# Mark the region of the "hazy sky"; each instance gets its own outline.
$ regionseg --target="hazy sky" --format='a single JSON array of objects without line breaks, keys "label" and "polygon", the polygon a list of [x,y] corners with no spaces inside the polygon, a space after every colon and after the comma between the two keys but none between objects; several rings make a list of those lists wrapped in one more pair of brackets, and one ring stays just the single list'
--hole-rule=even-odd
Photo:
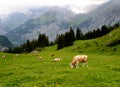
[{"label": "hazy sky", "polygon": [[4,14],[9,13],[9,12],[18,10],[32,7],[36,7],[48,5],[52,5],[50,6],[56,5],[60,6],[72,4],[70,5],[76,5],[80,7],[84,7],[94,4],[99,4],[107,1],[109,0],[0,0],[0,14]]}]

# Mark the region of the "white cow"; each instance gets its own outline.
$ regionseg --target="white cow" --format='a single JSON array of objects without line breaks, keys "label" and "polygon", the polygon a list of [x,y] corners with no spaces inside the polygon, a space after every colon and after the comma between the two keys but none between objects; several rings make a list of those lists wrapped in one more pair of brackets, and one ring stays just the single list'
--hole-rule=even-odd
[{"label": "white cow", "polygon": [[55,63],[56,62],[60,62],[61,60],[61,58],[54,58]]},{"label": "white cow", "polygon": [[84,67],[86,63],[88,68],[87,59],[88,61],[88,56],[86,55],[76,55],[78,56],[74,56],[72,62],[70,63],[70,67],[73,68],[74,67],[78,68],[79,61],[81,63],[83,63],[83,67]]}]

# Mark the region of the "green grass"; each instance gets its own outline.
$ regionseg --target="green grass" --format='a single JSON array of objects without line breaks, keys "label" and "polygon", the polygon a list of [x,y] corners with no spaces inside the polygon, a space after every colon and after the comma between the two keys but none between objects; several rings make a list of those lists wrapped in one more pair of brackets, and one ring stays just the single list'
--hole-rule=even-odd
[{"label": "green grass", "polygon": [[[115,33],[119,31],[118,30],[114,30],[114,31],[105,36],[98,38],[90,40],[84,40],[76,41],[73,46],[67,47],[61,50],[56,50],[56,45],[54,46],[44,48],[42,51],[36,53],[22,54],[16,57],[16,55],[14,54],[0,53],[0,83],[0,87],[120,87],[120,45],[119,45],[112,47],[108,47],[104,45],[112,40],[119,39],[119,35],[115,35]],[[70,69],[69,64],[74,56],[78,54],[87,54],[89,58],[88,63],[89,67],[82,67],[82,64],[80,64],[80,67],[76,69],[76,68]],[[54,62],[52,58],[59,57],[63,59],[59,62]],[[5,59],[1,58],[4,54],[8,57]],[[43,60],[39,60],[38,57],[43,57]],[[111,37],[111,33],[114,36],[116,37]],[[54,54],[54,57],[51,57],[52,54]],[[116,49],[116,50],[113,49],[117,48]]]},{"label": "green grass", "polygon": [[[58,51],[45,51],[48,49],[44,49],[46,50],[42,52],[39,52],[37,56],[34,54],[33,53],[29,54],[22,54],[17,57],[16,60],[13,60],[14,54],[4,54],[8,56],[7,57],[6,59],[0,59],[0,87],[44,87],[95,87],[93,86],[100,87],[119,87],[120,85],[120,65],[119,63],[120,57],[115,55],[107,55],[91,54],[87,54],[89,57],[89,67],[87,68],[83,68],[81,63],[80,66],[78,69],[72,69],[69,67],[69,63],[71,62],[73,56],[77,54],[76,52],[71,52],[66,50],[66,49]],[[54,53],[55,57],[60,57],[62,58],[61,62],[55,62],[53,61],[53,57],[49,56]],[[38,60],[38,56],[42,56],[44,59],[41,61]],[[1,57],[3,54],[4,53],[0,53]]]}]

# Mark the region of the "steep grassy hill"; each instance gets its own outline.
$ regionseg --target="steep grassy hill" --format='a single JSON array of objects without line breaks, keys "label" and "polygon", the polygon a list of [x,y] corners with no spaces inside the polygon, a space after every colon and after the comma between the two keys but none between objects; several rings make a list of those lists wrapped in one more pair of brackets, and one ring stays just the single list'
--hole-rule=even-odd
[{"label": "steep grassy hill", "polygon": [[79,41],[76,41],[74,46],[71,47],[71,49],[75,50],[73,51],[78,51],[80,53],[84,52],[91,53],[96,53],[100,54],[104,53],[111,54],[118,54],[119,56],[120,52],[120,40],[119,42],[120,38],[120,33],[119,35],[120,31],[120,28],[118,28],[114,30],[108,34],[102,37],[97,38],[95,39],[85,40],[81,41],[83,40]]},{"label": "steep grassy hill", "polygon": [[[65,51],[65,53],[67,49],[68,52],[73,52],[74,54],[74,52],[78,54],[88,53],[93,54],[103,54],[116,55],[120,55],[120,27],[115,29],[114,30],[107,34],[101,37],[93,39],[85,40],[79,40],[75,42],[74,41],[74,45],[69,47],[65,47],[64,49],[58,51],[63,51],[61,52]],[[55,51],[56,51],[56,48],[58,47],[54,46],[52,47],[50,47],[46,48],[45,52],[46,50],[50,51],[49,50],[51,51],[51,49]]]},{"label": "steep grassy hill", "polygon": [[[56,45],[54,46],[44,48],[41,52],[34,51],[28,54],[21,54],[17,56],[14,54],[12,54],[0,53],[0,87],[119,87],[120,85],[120,62],[119,64],[120,56],[120,44],[118,44],[114,46],[108,46],[109,44],[119,40],[120,36],[119,34],[120,32],[120,28],[118,28],[103,37],[89,40],[84,40],[76,41],[73,46],[67,47],[65,48],[60,50],[56,50]],[[89,59],[88,58],[88,63],[89,67],[84,67],[84,69],[80,63],[80,67],[76,69],[72,69],[68,66],[71,61],[73,56],[74,56],[78,54],[87,54]],[[53,59],[57,57],[60,57],[62,60],[59,62],[54,62]],[[6,58],[2,58],[3,55],[6,55]],[[38,58],[40,57],[44,58],[41,60]],[[54,56],[50,56],[53,55],[54,53]]]}]

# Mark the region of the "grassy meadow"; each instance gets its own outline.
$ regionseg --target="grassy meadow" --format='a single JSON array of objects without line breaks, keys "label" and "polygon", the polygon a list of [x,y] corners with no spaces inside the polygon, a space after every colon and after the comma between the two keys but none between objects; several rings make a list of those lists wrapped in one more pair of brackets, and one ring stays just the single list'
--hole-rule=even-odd
[{"label": "grassy meadow", "polygon": [[[14,54],[0,53],[0,87],[120,87],[120,45],[119,45],[112,47],[108,47],[104,45],[109,42],[118,38],[119,34],[117,36],[113,35],[119,30],[114,30],[114,31],[105,36],[99,38],[88,40],[80,40],[75,42],[73,46],[67,47],[60,50],[56,50],[56,45],[54,46],[44,48],[42,51],[34,52],[32,52],[28,54],[21,54],[17,56]],[[74,56],[80,54],[84,54],[88,55],[88,68],[86,67],[83,68],[81,63],[80,65],[79,63],[80,67],[76,69],[76,68],[70,69],[69,64]],[[57,57],[60,57],[62,60],[59,62],[54,62],[53,59]],[[2,58],[3,55],[6,55],[6,58]],[[38,58],[40,57],[44,58],[41,60]],[[110,37],[114,36],[114,38]],[[54,56],[50,56],[53,55],[54,53]]]}]

